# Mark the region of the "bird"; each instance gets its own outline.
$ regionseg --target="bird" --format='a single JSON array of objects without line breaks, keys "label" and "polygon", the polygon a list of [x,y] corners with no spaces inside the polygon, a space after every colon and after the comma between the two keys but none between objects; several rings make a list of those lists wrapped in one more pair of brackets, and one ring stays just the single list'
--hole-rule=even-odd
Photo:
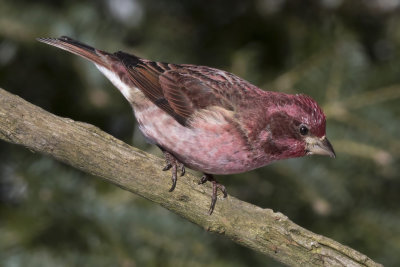
[{"label": "bird", "polygon": [[186,167],[204,173],[198,184],[203,184],[208,181],[212,183],[211,203],[208,212],[211,216],[215,207],[219,189],[227,197],[226,188],[215,179],[213,175],[223,175],[241,173],[265,166],[275,161],[315,154],[336,157],[333,147],[326,137],[326,117],[319,105],[309,96],[302,94],[288,94],[281,92],[263,90],[243,79],[229,72],[210,67],[187,64],[176,64],[152,61],[121,51],[111,53],[95,48],[66,36],[58,38],[37,38],[38,41],[57,47],[82,57],[94,63],[97,68],[122,94],[131,105],[140,130],[149,142],[159,147],[163,153],[166,163],[163,171],[171,170],[172,185],[169,191],[172,192],[176,187],[178,175],[184,176]]}]

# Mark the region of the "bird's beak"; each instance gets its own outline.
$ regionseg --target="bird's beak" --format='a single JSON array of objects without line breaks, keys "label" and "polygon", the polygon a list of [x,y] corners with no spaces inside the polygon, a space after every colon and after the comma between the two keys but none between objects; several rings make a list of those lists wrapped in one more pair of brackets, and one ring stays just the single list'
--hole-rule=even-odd
[{"label": "bird's beak", "polygon": [[335,159],[336,155],[332,146],[328,139],[324,136],[322,138],[314,137],[308,137],[305,139],[306,143],[306,154],[309,155],[314,155],[314,154],[330,156],[331,157]]}]

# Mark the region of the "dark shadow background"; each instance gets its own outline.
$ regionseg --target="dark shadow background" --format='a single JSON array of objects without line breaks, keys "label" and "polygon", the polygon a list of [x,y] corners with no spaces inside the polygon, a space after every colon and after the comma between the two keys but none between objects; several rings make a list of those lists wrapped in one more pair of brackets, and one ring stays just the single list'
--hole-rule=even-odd
[{"label": "dark shadow background", "polygon": [[[129,105],[119,92],[89,63],[75,56],[35,41],[35,37],[55,37],[67,35],[108,51],[124,50],[152,60],[206,65],[230,71],[265,89],[309,94],[322,105],[327,116],[327,133],[338,154],[337,160],[321,157],[310,157],[279,162],[257,170],[239,175],[218,177],[232,195],[260,206],[282,212],[299,225],[345,244],[388,266],[400,266],[400,179],[399,175],[400,133],[400,24],[399,1],[285,0],[159,1],[153,0],[53,1],[0,1],[0,86],[57,115],[93,124],[130,144],[158,154],[156,147],[147,145],[137,128]],[[160,207],[107,183],[22,147],[0,142],[0,266],[282,266],[266,257],[218,236],[213,235]],[[204,203],[205,213],[209,203]]]}]

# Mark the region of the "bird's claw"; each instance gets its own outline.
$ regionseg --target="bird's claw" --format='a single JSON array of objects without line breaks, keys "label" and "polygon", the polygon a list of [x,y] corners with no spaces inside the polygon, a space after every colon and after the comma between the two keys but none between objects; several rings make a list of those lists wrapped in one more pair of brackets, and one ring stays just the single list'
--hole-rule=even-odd
[{"label": "bird's claw", "polygon": [[184,176],[186,172],[185,167],[182,163],[179,163],[180,175],[180,176]]},{"label": "bird's claw", "polygon": [[199,185],[202,184],[206,183],[208,180],[208,179],[207,175],[203,175],[201,179],[200,179],[198,183]]},{"label": "bird's claw", "polygon": [[224,199],[225,198],[227,197],[227,192],[225,186],[217,182],[211,174],[204,174],[198,183],[199,184],[203,184],[208,181],[212,182],[212,194],[210,207],[208,212],[210,216],[212,214],[216,204],[217,198],[217,192],[219,188],[222,191]]},{"label": "bird's claw", "polygon": [[167,163],[167,164],[162,170],[162,171],[166,171],[172,168],[172,164],[171,163]]},{"label": "bird's claw", "polygon": [[180,172],[180,176],[183,176],[185,173],[185,169],[184,165],[180,162],[170,153],[164,150],[163,151],[166,163],[166,166],[161,170],[166,171],[171,169],[172,177],[171,176],[172,184],[172,185],[170,189],[169,188],[169,192],[171,192],[175,189],[177,181],[177,171],[179,168]]}]

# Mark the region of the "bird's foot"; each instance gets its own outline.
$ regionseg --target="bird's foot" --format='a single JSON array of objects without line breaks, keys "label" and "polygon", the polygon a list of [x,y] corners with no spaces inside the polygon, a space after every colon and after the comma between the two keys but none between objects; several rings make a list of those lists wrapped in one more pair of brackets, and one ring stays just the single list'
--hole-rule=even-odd
[{"label": "bird's foot", "polygon": [[175,189],[177,181],[177,174],[178,168],[180,171],[180,176],[183,176],[185,173],[185,169],[184,165],[180,162],[170,153],[164,150],[163,151],[166,163],[166,165],[163,169],[163,171],[166,171],[171,169],[172,175],[172,185],[169,191],[170,192],[171,192]]},{"label": "bird's foot", "polygon": [[212,190],[213,188],[212,194],[211,203],[208,214],[211,215],[213,212],[217,199],[217,190],[219,189],[222,191],[224,199],[225,198],[227,197],[227,192],[225,186],[217,182],[213,176],[214,175],[208,174],[204,174],[198,183],[199,184],[203,184],[207,182],[208,181],[212,182]]}]

